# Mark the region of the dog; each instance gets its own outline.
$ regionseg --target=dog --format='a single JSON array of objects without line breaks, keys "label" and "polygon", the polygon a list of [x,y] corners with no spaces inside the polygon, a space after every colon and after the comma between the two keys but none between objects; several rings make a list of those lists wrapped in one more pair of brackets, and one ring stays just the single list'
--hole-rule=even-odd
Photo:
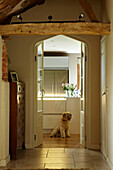
[{"label": "dog", "polygon": [[56,136],[64,138],[66,137],[70,137],[69,128],[69,121],[71,120],[72,116],[73,115],[69,112],[63,112],[61,119],[58,125],[57,126],[52,132],[50,136],[51,137],[55,137]]}]

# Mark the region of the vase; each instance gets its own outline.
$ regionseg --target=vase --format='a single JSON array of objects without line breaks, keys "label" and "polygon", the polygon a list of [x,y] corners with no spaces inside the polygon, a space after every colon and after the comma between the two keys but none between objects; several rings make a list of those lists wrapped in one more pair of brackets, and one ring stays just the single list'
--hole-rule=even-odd
[{"label": "vase", "polygon": [[69,97],[69,90],[66,90],[66,97]]},{"label": "vase", "polygon": [[75,96],[74,95],[74,91],[71,91],[71,97]]}]

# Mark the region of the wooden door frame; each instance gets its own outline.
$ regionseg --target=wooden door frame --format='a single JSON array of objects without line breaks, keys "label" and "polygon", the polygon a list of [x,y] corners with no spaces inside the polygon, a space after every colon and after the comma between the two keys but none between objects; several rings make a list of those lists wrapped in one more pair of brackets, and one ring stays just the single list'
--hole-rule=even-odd
[{"label": "wooden door frame", "polygon": [[[106,146],[105,150],[106,154],[105,152],[106,155],[103,155],[107,157],[108,155],[108,136],[107,138],[108,134],[108,121],[107,108],[107,90],[106,90],[105,94],[106,92],[105,96],[106,94],[106,117],[105,122],[106,120],[105,126],[106,124],[105,131],[105,148]],[[101,44],[104,40],[105,41],[105,74],[107,77],[107,63],[106,50],[107,47],[106,46],[107,45],[106,42],[106,36],[103,36],[101,39]],[[107,78],[106,76],[105,84],[107,87]],[[101,102],[102,100],[102,94],[100,96],[101,98]],[[101,111],[101,115],[100,116],[102,115],[102,109]],[[101,122],[99,123],[102,123],[102,121],[100,118]],[[103,151],[102,150],[102,146],[101,148],[102,153]],[[100,102],[100,106],[101,108],[101,104]],[[100,144],[102,145],[102,143]],[[100,128],[101,130],[101,127]]]}]

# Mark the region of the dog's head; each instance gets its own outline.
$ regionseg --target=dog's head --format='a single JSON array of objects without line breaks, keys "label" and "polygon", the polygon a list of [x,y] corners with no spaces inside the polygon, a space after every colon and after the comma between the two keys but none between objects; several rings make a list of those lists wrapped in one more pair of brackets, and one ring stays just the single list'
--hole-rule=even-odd
[{"label": "dog's head", "polygon": [[70,121],[71,117],[72,119],[72,114],[69,112],[63,112],[62,117],[62,121]]}]

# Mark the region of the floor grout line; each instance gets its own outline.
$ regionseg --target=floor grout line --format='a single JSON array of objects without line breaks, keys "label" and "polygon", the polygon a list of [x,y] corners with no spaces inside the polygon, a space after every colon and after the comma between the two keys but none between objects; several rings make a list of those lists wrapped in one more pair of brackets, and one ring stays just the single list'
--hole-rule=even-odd
[{"label": "floor grout line", "polygon": [[48,150],[46,155],[46,159],[48,156],[49,150]]}]

